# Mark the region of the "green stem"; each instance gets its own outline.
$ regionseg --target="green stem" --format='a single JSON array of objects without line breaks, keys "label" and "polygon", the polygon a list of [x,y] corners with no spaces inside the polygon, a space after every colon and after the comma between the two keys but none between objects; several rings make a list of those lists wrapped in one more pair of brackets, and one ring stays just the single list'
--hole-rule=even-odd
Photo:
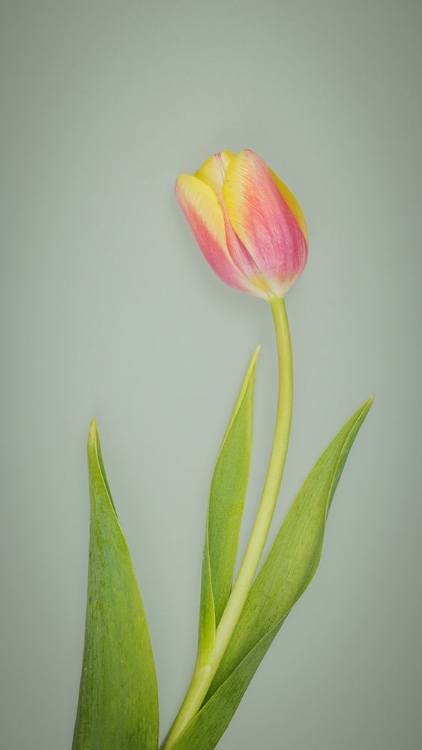
[{"label": "green stem", "polygon": [[217,629],[214,658],[220,663],[241,613],[254,579],[265,546],[278,497],[286,460],[291,425],[293,394],[293,373],[291,343],[287,315],[283,299],[274,298],[270,303],[275,326],[278,354],[279,376],[278,404],[275,429],[271,453],[266,478],[260,503],[254,525],[242,563],[228,602]]},{"label": "green stem", "polygon": [[266,543],[280,488],[287,454],[291,426],[293,391],[293,372],[290,333],[284,299],[272,298],[270,302],[275,328],[278,355],[279,379],[277,414],[273,441],[269,463],[261,500],[246,551],[236,580],[216,632],[215,647],[209,664],[197,663],[191,683],[182,706],[164,745],[164,750],[170,750],[189,722],[199,710],[220,664],[239,619],[252,584]]}]

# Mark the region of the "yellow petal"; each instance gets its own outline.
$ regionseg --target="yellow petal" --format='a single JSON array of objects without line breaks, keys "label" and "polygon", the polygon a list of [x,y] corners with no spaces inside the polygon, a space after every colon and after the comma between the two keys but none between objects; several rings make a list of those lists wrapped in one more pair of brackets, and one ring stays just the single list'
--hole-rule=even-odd
[{"label": "yellow petal", "polygon": [[227,168],[234,155],[228,151],[222,151],[212,156],[206,160],[195,174],[195,177],[211,187],[217,195],[220,195],[221,189],[224,181]]},{"label": "yellow petal", "polygon": [[195,176],[188,174],[182,174],[177,178],[176,185],[176,195],[190,225],[196,235],[198,231],[198,225],[205,226],[216,242],[222,248],[226,248],[226,243],[223,213],[215,193],[210,187]]},{"label": "yellow petal", "polygon": [[176,179],[176,197],[189,224],[201,251],[212,268],[226,283],[235,288],[252,293],[253,287],[241,271],[237,268],[230,255],[227,247],[223,212],[216,195],[211,187],[192,175],[182,174]]},{"label": "yellow petal", "polygon": [[278,190],[288,205],[307,241],[308,239],[308,235],[306,222],[303,213],[299,204],[292,192],[269,167],[269,170]]}]

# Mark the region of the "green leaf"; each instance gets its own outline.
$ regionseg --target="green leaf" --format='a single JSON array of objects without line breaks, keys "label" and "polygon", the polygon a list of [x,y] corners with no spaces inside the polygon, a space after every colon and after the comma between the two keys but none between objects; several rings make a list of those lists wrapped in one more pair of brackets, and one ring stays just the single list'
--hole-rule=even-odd
[{"label": "green leaf", "polygon": [[174,746],[174,750],[212,750],[226,729],[250,681],[274,638],[293,606],[308,586],[317,568],[321,554],[327,514],[350,449],[371,405],[373,399],[368,399],[340,431],[322,455],[310,473],[287,514],[266,561],[250,592],[240,619],[202,708],[189,724]]},{"label": "green leaf", "polygon": [[208,664],[212,657],[214,651],[216,630],[214,600],[212,586],[210,561],[208,535],[208,530],[206,530],[206,537],[202,565],[201,592],[199,630],[198,657],[197,661],[199,666]]},{"label": "green leaf", "polygon": [[350,449],[371,405],[373,399],[368,399],[346,423],[324,452],[311,471],[288,512],[265,563],[250,592],[240,619],[210,691],[211,694],[227,677],[253,647],[280,621],[284,620],[313,578],[320,560],[328,511]]},{"label": "green leaf", "polygon": [[199,652],[201,661],[205,662],[213,650],[215,630],[230,594],[234,567],[236,559],[239,534],[248,482],[252,447],[253,396],[256,365],[259,350],[259,346],[254,353],[247,371],[236,403],[223,439],[212,478],[208,508],[206,534],[202,574],[200,632]]},{"label": "green leaf", "polygon": [[158,750],[158,699],[153,654],[146,619],[128,548],[118,521],[104,469],[97,427],[93,421],[90,430],[88,444],[91,510],[88,591],[83,662],[78,706],[72,750]]}]

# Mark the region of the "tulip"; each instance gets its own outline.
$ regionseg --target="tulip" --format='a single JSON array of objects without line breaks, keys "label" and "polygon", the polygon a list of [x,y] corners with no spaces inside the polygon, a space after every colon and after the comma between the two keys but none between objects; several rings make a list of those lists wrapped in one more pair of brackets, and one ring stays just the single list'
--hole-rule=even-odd
[{"label": "tulip", "polygon": [[279,374],[278,401],[273,441],[266,477],[254,525],[229,598],[215,632],[215,640],[211,656],[207,652],[205,670],[201,649],[190,687],[165,744],[166,750],[170,750],[201,706],[237,626],[255,577],[268,536],[282,480],[290,435],[293,395],[293,370],[290,334],[284,296],[303,271],[307,261],[308,247],[306,223],[299,205],[292,193],[270,169],[261,157],[248,149],[236,154],[223,151],[208,158],[194,175],[182,174],[176,180],[176,197],[205,258],[220,278],[231,286],[265,299],[269,302],[274,322],[278,353]]},{"label": "tulip", "polygon": [[308,252],[308,239],[305,219],[297,201],[289,189],[272,171],[261,157],[252,151],[244,150],[235,155],[225,150],[208,158],[194,175],[183,174],[178,177],[176,183],[176,197],[206,260],[221,279],[231,286],[265,299],[282,298],[299,277],[306,264]]}]

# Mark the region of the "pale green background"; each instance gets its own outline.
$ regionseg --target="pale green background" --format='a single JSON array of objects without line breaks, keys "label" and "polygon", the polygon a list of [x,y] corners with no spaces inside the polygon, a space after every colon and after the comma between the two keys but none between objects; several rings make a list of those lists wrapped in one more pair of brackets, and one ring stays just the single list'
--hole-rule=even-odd
[{"label": "pale green background", "polygon": [[421,79],[422,3],[418,0],[117,1],[1,0],[2,147],[1,342],[1,747],[7,750],[67,750],[70,746],[77,699],[83,640],[89,519],[85,443],[90,418],[98,419],[110,482],[133,556],[149,620],[156,655],[163,733],[177,709],[194,661],[202,541],[208,485],[217,449],[249,357],[257,342],[262,344],[257,385],[254,465],[246,522],[248,529],[265,469],[275,405],[276,367],[271,317],[265,303],[225,287],[206,266],[175,203],[172,184],[179,171],[194,171],[205,157],[220,149],[252,148],[260,153],[297,194],[309,223],[310,253],[306,274],[288,297],[295,358],[296,388],[292,444],[278,521],[316,457],[340,425],[373,392],[377,399],[352,453],[331,514],[322,564],[312,585],[293,612],[260,669],[219,747],[226,749],[340,750],[415,750],[421,746],[421,501],[420,497],[421,319]]}]

